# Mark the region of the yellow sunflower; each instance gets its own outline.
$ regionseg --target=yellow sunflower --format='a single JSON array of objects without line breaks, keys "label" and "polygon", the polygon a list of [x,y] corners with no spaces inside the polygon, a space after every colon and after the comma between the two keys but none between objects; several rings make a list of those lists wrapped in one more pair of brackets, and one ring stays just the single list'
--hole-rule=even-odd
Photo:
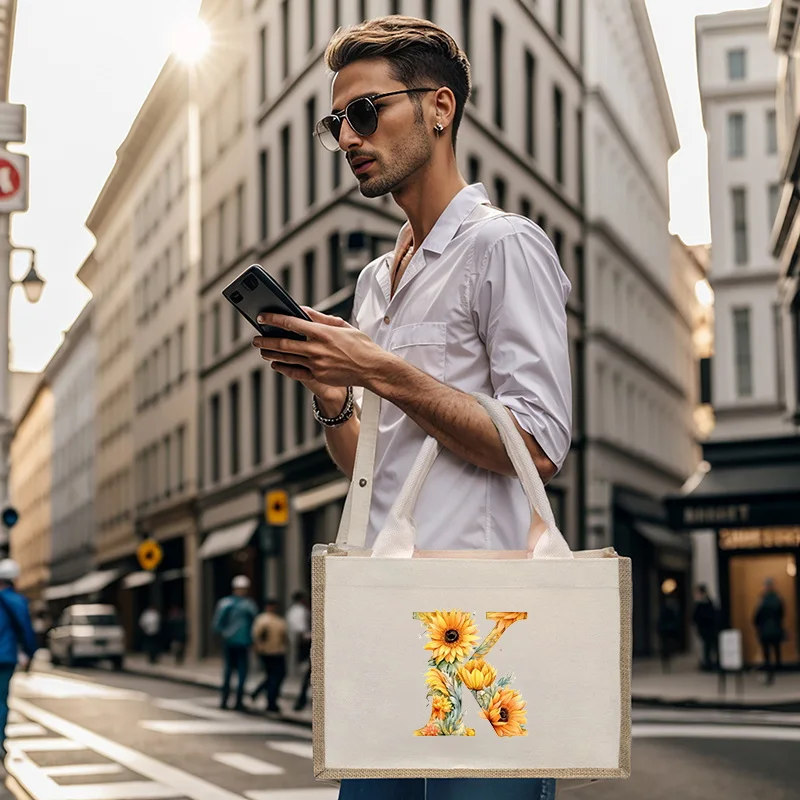
[{"label": "yellow sunflower", "polygon": [[434,695],[432,702],[432,709],[431,714],[432,718],[443,720],[452,709],[452,704],[448,696]]},{"label": "yellow sunflower", "polygon": [[527,736],[527,731],[522,727],[526,722],[525,702],[517,691],[505,688],[499,690],[493,697],[487,710],[481,710],[480,715],[491,723],[497,736]]},{"label": "yellow sunflower", "polygon": [[478,691],[486,688],[492,684],[496,678],[496,670],[482,659],[474,659],[469,661],[459,669],[458,676],[467,688],[474,691]]},{"label": "yellow sunflower", "polygon": [[425,645],[425,649],[432,651],[432,657],[437,662],[445,661],[450,664],[464,659],[473,648],[478,639],[478,631],[471,614],[464,612],[453,610],[451,611],[438,611],[432,614],[425,615],[424,621],[431,641]]},{"label": "yellow sunflower", "polygon": [[439,670],[435,668],[430,668],[425,675],[426,683],[429,688],[429,694],[440,694],[446,696],[448,695],[448,691],[446,687],[444,674]]}]

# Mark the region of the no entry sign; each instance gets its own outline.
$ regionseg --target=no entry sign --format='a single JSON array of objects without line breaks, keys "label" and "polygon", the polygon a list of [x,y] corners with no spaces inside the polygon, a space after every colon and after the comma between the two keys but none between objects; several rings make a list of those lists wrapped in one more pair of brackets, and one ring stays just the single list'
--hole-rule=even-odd
[{"label": "no entry sign", "polygon": [[0,213],[8,213],[14,211],[26,211],[28,206],[28,160],[27,156],[0,150]]}]

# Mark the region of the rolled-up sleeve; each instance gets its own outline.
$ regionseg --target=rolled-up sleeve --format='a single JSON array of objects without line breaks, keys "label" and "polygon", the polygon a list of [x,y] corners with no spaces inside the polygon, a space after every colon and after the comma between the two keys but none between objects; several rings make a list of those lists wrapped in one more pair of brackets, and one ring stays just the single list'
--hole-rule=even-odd
[{"label": "rolled-up sleeve", "polygon": [[539,228],[516,219],[506,221],[504,231],[488,248],[482,258],[473,286],[471,311],[479,334],[487,349],[495,397],[512,412],[522,429],[531,434],[553,463],[560,469],[570,448],[572,424],[572,392],[567,323],[566,303],[571,287],[550,241]]}]

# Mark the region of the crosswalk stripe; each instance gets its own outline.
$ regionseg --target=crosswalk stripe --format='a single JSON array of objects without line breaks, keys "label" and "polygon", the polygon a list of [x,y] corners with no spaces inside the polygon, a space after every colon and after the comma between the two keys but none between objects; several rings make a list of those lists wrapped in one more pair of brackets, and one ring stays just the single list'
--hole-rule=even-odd
[{"label": "crosswalk stripe", "polygon": [[148,781],[125,781],[120,782],[76,785],[61,785],[59,795],[59,800],[163,800],[182,796],[174,788]]},{"label": "crosswalk stripe", "polygon": [[335,800],[339,797],[339,792],[338,788],[326,787],[313,788],[288,790],[258,790],[245,792],[245,796],[251,800]]},{"label": "crosswalk stripe", "polygon": [[5,732],[6,738],[10,739],[15,738],[43,736],[47,733],[46,729],[36,723],[26,722],[15,722],[7,725]]},{"label": "crosswalk stripe", "polygon": [[313,749],[311,744],[306,742],[278,741],[270,741],[265,744],[270,748],[288,754],[308,759],[313,759]]},{"label": "crosswalk stripe", "polygon": [[265,735],[286,734],[290,729],[285,725],[263,721],[242,719],[220,720],[194,719],[196,720],[144,720],[139,723],[142,728],[163,734],[174,735]]},{"label": "crosswalk stripe", "polygon": [[44,773],[51,777],[86,777],[94,775],[106,775],[122,773],[123,769],[119,764],[111,763],[88,763],[86,764],[71,764],[50,766],[41,768]]},{"label": "crosswalk stripe", "polygon": [[251,775],[280,775],[285,773],[284,769],[277,765],[245,754],[237,753],[218,753],[213,755],[213,759],[220,763]]},{"label": "crosswalk stripe", "polygon": [[180,699],[155,699],[152,704],[162,709],[197,717],[214,720],[230,720],[231,716],[231,712],[205,706],[196,701]]},{"label": "crosswalk stripe", "polygon": [[674,724],[654,724],[642,723],[632,727],[632,734],[634,738],[670,738],[693,739],[728,739],[751,740],[800,741],[800,729],[795,728],[742,725]]},{"label": "crosswalk stripe", "polygon": [[20,738],[7,741],[7,750],[20,750],[28,752],[65,751],[82,750],[87,749],[84,745],[67,738]]}]

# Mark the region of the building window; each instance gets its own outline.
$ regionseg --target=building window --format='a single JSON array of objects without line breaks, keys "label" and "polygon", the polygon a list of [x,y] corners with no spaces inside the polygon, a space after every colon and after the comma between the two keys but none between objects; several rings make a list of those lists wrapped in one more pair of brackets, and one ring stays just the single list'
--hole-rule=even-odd
[{"label": "building window", "polygon": [[778,150],[776,111],[772,109],[766,113],[766,126],[767,154],[772,155],[777,154]]},{"label": "building window", "polygon": [[229,431],[230,441],[230,470],[232,476],[238,474],[240,467],[240,400],[239,381],[229,384],[229,421],[230,427]]},{"label": "building window", "polygon": [[368,19],[367,0],[359,0],[359,6],[358,10],[359,14],[359,21],[363,21]]},{"label": "building window", "polygon": [[304,256],[304,277],[305,299],[305,304],[313,307],[315,296],[316,250],[313,249],[306,252]]},{"label": "building window", "polygon": [[505,180],[499,176],[495,176],[494,181],[494,185],[495,203],[499,208],[504,209],[507,195],[507,185]]},{"label": "building window", "polygon": [[210,436],[211,478],[212,482],[218,482],[220,479],[220,445],[221,435],[220,426],[221,422],[220,417],[220,398],[219,394],[214,394],[210,399]]},{"label": "building window", "polygon": [[225,251],[226,213],[226,203],[224,199],[220,203],[218,209],[218,221],[217,262],[218,269],[222,267],[225,261],[226,249]]},{"label": "building window", "polygon": [[564,181],[564,120],[563,95],[561,91],[558,87],[554,87],[553,92],[553,113],[554,135],[554,171],[556,183],[563,185]]},{"label": "building window", "polygon": [[267,42],[268,28],[265,26],[260,29],[259,36],[259,99],[260,103],[265,103],[267,96]]},{"label": "building window", "polygon": [[302,445],[305,440],[306,432],[306,411],[307,391],[301,382],[293,381],[294,390],[295,408],[294,420],[295,424],[295,442],[297,446]]},{"label": "building window", "polygon": [[163,345],[164,353],[164,369],[165,387],[168,391],[173,380],[172,371],[171,338],[169,336],[165,338]]},{"label": "building window", "polygon": [[728,80],[744,80],[746,76],[746,51],[743,49],[737,49],[727,51]]},{"label": "building window", "polygon": [[336,189],[341,185],[341,172],[343,156],[342,152],[337,151],[332,153],[332,180],[333,188]]},{"label": "building window", "polygon": [[546,214],[540,214],[537,218],[536,223],[541,230],[545,232],[547,231],[548,221]]},{"label": "building window", "polygon": [[525,95],[524,99],[525,119],[525,145],[526,151],[530,156],[535,157],[536,153],[535,140],[535,117],[536,95],[536,59],[530,51],[525,50]]},{"label": "building window", "polygon": [[177,379],[180,381],[184,376],[186,372],[185,353],[185,325],[180,325],[177,331]]},{"label": "building window", "polygon": [[262,371],[259,367],[251,372],[251,403],[252,425],[252,439],[253,447],[252,454],[253,466],[257,466],[261,463],[263,455],[262,446],[263,431],[262,426]]},{"label": "building window", "polygon": [[747,264],[749,257],[747,217],[747,206],[746,189],[742,187],[731,189],[733,212],[734,242],[734,256],[736,265],[742,265]]},{"label": "building window", "polygon": [[563,234],[561,230],[554,228],[553,233],[552,242],[560,263],[562,261],[563,241]]},{"label": "building window", "polygon": [[307,170],[307,205],[312,206],[316,201],[317,177],[316,162],[317,156],[318,144],[314,136],[317,112],[316,107],[316,97],[312,96],[306,103],[306,134],[307,148],[306,152]]},{"label": "building window", "polygon": [[162,261],[164,293],[166,297],[171,293],[172,280],[171,248],[167,246]]},{"label": "building window", "polygon": [[307,0],[308,4],[307,7],[308,29],[307,49],[310,51],[314,49],[316,38],[316,0]]},{"label": "building window", "polygon": [[341,26],[341,6],[342,0],[333,0],[333,25],[335,31]]},{"label": "building window", "polygon": [[751,348],[750,319],[750,308],[734,308],[733,312],[736,389],[738,397],[748,397],[752,395],[752,371]]},{"label": "building window", "polygon": [[779,184],[771,184],[768,189],[768,204],[769,212],[768,222],[770,230],[774,227],[777,218],[781,195],[781,188]]},{"label": "building window", "polygon": [[280,136],[281,142],[281,165],[282,187],[282,220],[283,224],[287,224],[291,218],[291,126],[287,125],[282,128]]},{"label": "building window", "polygon": [[493,68],[494,106],[493,116],[495,125],[502,130],[504,125],[503,90],[504,88],[503,51],[504,30],[502,23],[494,16],[492,22],[493,47],[492,64]]},{"label": "building window", "polygon": [[532,217],[532,205],[530,199],[526,197],[522,197],[520,200],[520,214],[525,217],[531,219]]},{"label": "building window", "polygon": [[284,288],[287,293],[291,294],[292,288],[292,271],[291,266],[287,265],[280,270],[279,277],[279,283]]},{"label": "building window", "polygon": [[290,49],[291,45],[290,30],[290,19],[289,0],[283,0],[281,7],[282,52],[282,76],[285,81],[290,72]]},{"label": "building window", "polygon": [[556,0],[555,7],[555,22],[556,32],[559,37],[563,38],[564,36],[565,29],[564,0]]},{"label": "building window", "polygon": [[185,483],[185,464],[186,460],[185,447],[186,442],[185,431],[185,426],[180,426],[177,430],[176,452],[177,461],[176,465],[177,467],[176,473],[177,487],[178,492],[183,491]]},{"label": "building window", "polygon": [[423,5],[423,18],[433,22],[435,19],[435,0],[424,0]]},{"label": "building window", "polygon": [[268,237],[269,195],[268,172],[268,150],[261,150],[259,157],[260,195],[260,232],[262,241]]},{"label": "building window", "polygon": [[275,407],[273,416],[275,427],[274,431],[275,435],[275,450],[277,454],[283,453],[285,449],[285,411],[284,394],[286,381],[284,376],[279,373],[275,373],[273,382],[274,398]]},{"label": "building window", "polygon": [[469,57],[472,45],[472,5],[471,0],[461,0],[462,43],[462,48]]},{"label": "building window", "polygon": [[241,316],[236,306],[232,304],[230,305],[231,313],[231,338],[233,342],[237,341],[241,332]]},{"label": "building window", "polygon": [[171,451],[171,437],[168,433],[163,440],[164,468],[164,492],[166,497],[170,497],[172,488],[171,481],[171,460],[172,456]]},{"label": "building window", "polygon": [[219,302],[215,302],[212,307],[212,356],[218,356],[221,351],[221,308]]},{"label": "building window", "polygon": [[468,181],[471,185],[480,182],[480,161],[478,157],[474,155],[469,155],[467,163]]},{"label": "building window", "polygon": [[329,290],[332,295],[344,286],[344,279],[342,265],[342,258],[339,232],[338,231],[331,234],[328,239],[329,273]]},{"label": "building window", "polygon": [[236,192],[236,247],[237,255],[244,245],[245,211],[245,185],[240,183],[237,187]]},{"label": "building window", "polygon": [[772,307],[773,317],[773,331],[775,339],[776,369],[776,389],[778,402],[783,404],[785,400],[784,365],[783,319],[782,309],[780,303],[774,303]]},{"label": "building window", "polygon": [[728,127],[728,152],[729,158],[742,158],[745,154],[745,115],[741,112],[728,113],[727,123]]}]

